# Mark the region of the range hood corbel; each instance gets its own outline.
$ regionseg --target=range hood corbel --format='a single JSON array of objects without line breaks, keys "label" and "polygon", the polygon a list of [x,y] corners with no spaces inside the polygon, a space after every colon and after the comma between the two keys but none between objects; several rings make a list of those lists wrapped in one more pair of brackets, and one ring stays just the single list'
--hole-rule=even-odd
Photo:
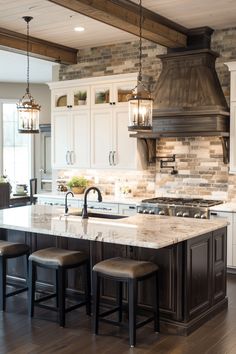
[{"label": "range hood corbel", "polygon": [[222,145],[223,155],[223,160],[224,164],[228,164],[229,162],[229,133],[225,133],[217,134],[213,132],[200,135],[199,133],[193,133],[189,134],[186,136],[186,134],[178,134],[178,135],[174,133],[172,134],[169,133],[165,134],[158,134],[151,131],[147,132],[143,131],[144,132],[140,131],[138,133],[128,135],[132,138],[134,138],[141,139],[145,144],[147,152],[147,160],[149,164],[155,162],[157,158],[156,155],[156,140],[159,138],[170,137],[198,137],[202,136],[207,137],[218,136],[220,140]]}]

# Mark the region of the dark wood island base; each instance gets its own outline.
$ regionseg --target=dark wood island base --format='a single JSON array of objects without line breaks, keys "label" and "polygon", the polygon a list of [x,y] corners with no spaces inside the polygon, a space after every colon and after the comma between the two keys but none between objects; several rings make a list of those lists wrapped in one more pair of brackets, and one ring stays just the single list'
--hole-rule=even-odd
[{"label": "dark wood island base", "polygon": [[[117,256],[128,257],[139,260],[147,260],[158,264],[160,271],[160,298],[161,332],[180,335],[187,335],[228,306],[228,300],[226,296],[226,245],[227,230],[226,227],[162,248],[154,249],[77,239],[73,238],[33,233],[1,229],[1,238],[19,242],[25,242],[31,246],[32,251],[43,248],[54,246],[72,249],[79,249],[85,252],[90,256],[91,266],[102,260]],[[152,304],[152,284],[147,279],[139,289],[139,302],[144,310]],[[10,261],[7,273],[18,282],[22,281],[23,273],[23,263],[19,260],[15,259]],[[72,270],[68,277],[68,287],[72,293],[83,291],[82,280],[76,270]],[[102,301],[109,303],[115,299],[115,286],[107,280],[102,285]],[[42,289],[50,291],[53,280],[53,274],[49,274],[42,269],[39,273],[39,279]],[[127,295],[124,290],[124,302]]]}]

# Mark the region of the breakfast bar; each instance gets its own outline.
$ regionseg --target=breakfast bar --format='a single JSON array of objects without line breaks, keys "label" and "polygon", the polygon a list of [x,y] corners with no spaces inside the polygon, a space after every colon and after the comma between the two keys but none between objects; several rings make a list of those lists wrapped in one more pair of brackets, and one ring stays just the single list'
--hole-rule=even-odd
[{"label": "breakfast bar", "polygon": [[[99,214],[84,220],[72,210],[66,217],[63,208],[54,206],[35,205],[0,210],[0,218],[1,238],[11,241],[24,242],[30,245],[31,251],[52,246],[81,250],[89,255],[91,266],[104,259],[119,256],[142,260],[148,260],[158,264],[160,271],[160,297],[161,331],[183,335],[187,335],[223,309],[227,307],[226,286],[226,251],[227,221],[221,220],[202,220],[152,215],[142,215],[138,214],[130,217],[118,216],[114,219]],[[148,279],[139,292],[139,301],[145,311],[152,303],[152,288]],[[22,281],[23,274],[21,262],[12,259],[7,273],[17,281]],[[67,286],[71,292],[82,292],[81,279],[77,278],[76,270],[69,275]],[[107,280],[103,285],[102,296],[104,302],[110,303],[114,300],[115,290]],[[40,287],[49,291],[52,281],[51,275],[45,274],[42,269],[39,276]]]}]

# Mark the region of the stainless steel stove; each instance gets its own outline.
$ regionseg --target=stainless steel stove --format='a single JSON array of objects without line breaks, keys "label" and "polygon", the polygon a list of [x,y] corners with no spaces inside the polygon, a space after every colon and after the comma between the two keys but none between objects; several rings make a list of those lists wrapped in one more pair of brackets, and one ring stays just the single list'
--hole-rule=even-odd
[{"label": "stainless steel stove", "polygon": [[195,199],[195,198],[191,199],[183,198],[168,198],[159,197],[155,198],[147,199],[142,200],[140,205],[137,206],[137,213],[149,214],[162,215],[182,217],[190,217],[194,218],[209,219],[210,215],[209,207],[222,203],[222,201],[216,200]]}]

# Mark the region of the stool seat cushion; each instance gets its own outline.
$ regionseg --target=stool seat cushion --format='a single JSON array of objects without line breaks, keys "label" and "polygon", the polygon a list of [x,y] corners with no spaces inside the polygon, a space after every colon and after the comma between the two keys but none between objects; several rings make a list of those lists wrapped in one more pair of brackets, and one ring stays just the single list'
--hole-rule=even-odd
[{"label": "stool seat cushion", "polygon": [[42,249],[32,253],[29,257],[29,260],[33,261],[39,264],[41,264],[47,266],[73,266],[82,262],[86,260],[87,256],[83,253],[79,251],[70,250],[57,248],[56,247],[52,247],[50,248]]},{"label": "stool seat cushion", "polygon": [[0,240],[0,256],[12,257],[22,255],[28,252],[29,252],[29,246],[25,244],[9,242]]},{"label": "stool seat cushion", "polygon": [[158,270],[158,266],[152,262],[142,261],[138,261],[136,260],[117,257],[118,258],[113,258],[102,261],[96,264],[93,268],[93,270],[100,273],[108,276],[124,278],[137,278],[145,276],[149,274]]}]

